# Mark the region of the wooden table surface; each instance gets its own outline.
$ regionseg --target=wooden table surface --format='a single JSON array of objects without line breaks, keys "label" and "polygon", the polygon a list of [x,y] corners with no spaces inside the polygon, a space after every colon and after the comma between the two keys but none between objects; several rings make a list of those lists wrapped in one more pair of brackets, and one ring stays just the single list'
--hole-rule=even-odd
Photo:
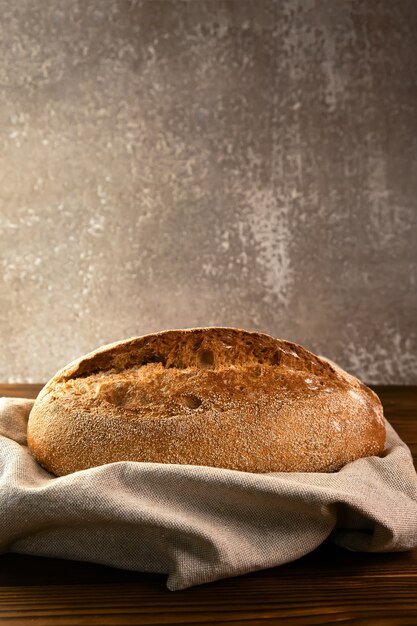
[{"label": "wooden table surface", "polygon": [[[417,625],[417,550],[405,553],[373,554],[353,553],[330,544],[326,544],[298,561],[272,569],[175,592],[168,591],[165,586],[165,576],[129,572],[92,564],[11,554],[0,555],[0,624],[51,626],[77,625],[180,624],[216,624],[255,625],[280,623],[294,626],[324,624],[362,625],[366,626]],[[374,387],[384,404],[385,415],[412,451],[415,464],[417,459],[417,387],[382,387]],[[0,385],[0,395],[34,397],[41,386],[34,385]]]}]

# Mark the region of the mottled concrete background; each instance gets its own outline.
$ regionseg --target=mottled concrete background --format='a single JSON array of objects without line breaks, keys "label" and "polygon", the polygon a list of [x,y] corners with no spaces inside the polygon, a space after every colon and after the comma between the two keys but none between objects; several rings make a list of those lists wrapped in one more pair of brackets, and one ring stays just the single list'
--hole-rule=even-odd
[{"label": "mottled concrete background", "polygon": [[417,3],[413,0],[281,0],[192,1],[0,0],[0,160],[1,330],[0,381],[44,381],[68,361],[104,343],[155,330],[202,325],[228,325],[265,331],[300,343],[331,358],[367,381],[375,383],[417,383]]}]

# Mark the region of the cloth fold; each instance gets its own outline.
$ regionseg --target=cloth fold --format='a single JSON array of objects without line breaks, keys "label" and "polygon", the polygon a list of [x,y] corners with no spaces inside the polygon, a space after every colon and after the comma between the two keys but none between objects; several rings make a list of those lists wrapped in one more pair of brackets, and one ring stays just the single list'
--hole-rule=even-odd
[{"label": "cloth fold", "polygon": [[57,478],[41,468],[32,456],[26,444],[27,419],[34,401],[26,399],[2,398],[0,404],[0,551],[95,562],[124,569],[168,574],[167,587],[174,590],[279,565],[307,554],[327,539],[351,550],[372,552],[403,551],[417,546],[417,477],[409,450],[387,422],[387,442],[383,457],[370,457],[350,463],[336,473],[282,473],[254,474],[208,467],[127,462],[114,463]]}]

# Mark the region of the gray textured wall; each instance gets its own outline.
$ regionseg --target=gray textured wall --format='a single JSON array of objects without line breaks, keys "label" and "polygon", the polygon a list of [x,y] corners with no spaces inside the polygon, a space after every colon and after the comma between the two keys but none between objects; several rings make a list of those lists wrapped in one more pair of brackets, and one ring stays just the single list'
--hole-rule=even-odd
[{"label": "gray textured wall", "polygon": [[0,381],[43,381],[73,358],[104,343],[155,330],[202,325],[229,325],[261,330],[296,341],[331,358],[370,383],[417,382],[417,3],[413,0],[152,1],[144,2],[77,0],[0,0],[0,166],[1,324]]}]

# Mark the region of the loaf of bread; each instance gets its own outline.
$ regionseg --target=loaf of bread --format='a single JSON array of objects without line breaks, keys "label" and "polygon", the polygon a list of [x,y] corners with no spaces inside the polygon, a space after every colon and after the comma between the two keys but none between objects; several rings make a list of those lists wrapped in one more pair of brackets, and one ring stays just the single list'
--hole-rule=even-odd
[{"label": "loaf of bread", "polygon": [[30,414],[28,426],[28,444],[37,461],[49,471],[58,476],[104,464],[121,461],[201,465],[252,472],[331,472],[358,458],[381,454],[384,448],[385,430],[382,407],[378,397],[365,385],[333,364],[298,345],[263,334],[230,328],[197,328],[162,332],[107,345],[73,362],[54,376],[41,391]]}]

